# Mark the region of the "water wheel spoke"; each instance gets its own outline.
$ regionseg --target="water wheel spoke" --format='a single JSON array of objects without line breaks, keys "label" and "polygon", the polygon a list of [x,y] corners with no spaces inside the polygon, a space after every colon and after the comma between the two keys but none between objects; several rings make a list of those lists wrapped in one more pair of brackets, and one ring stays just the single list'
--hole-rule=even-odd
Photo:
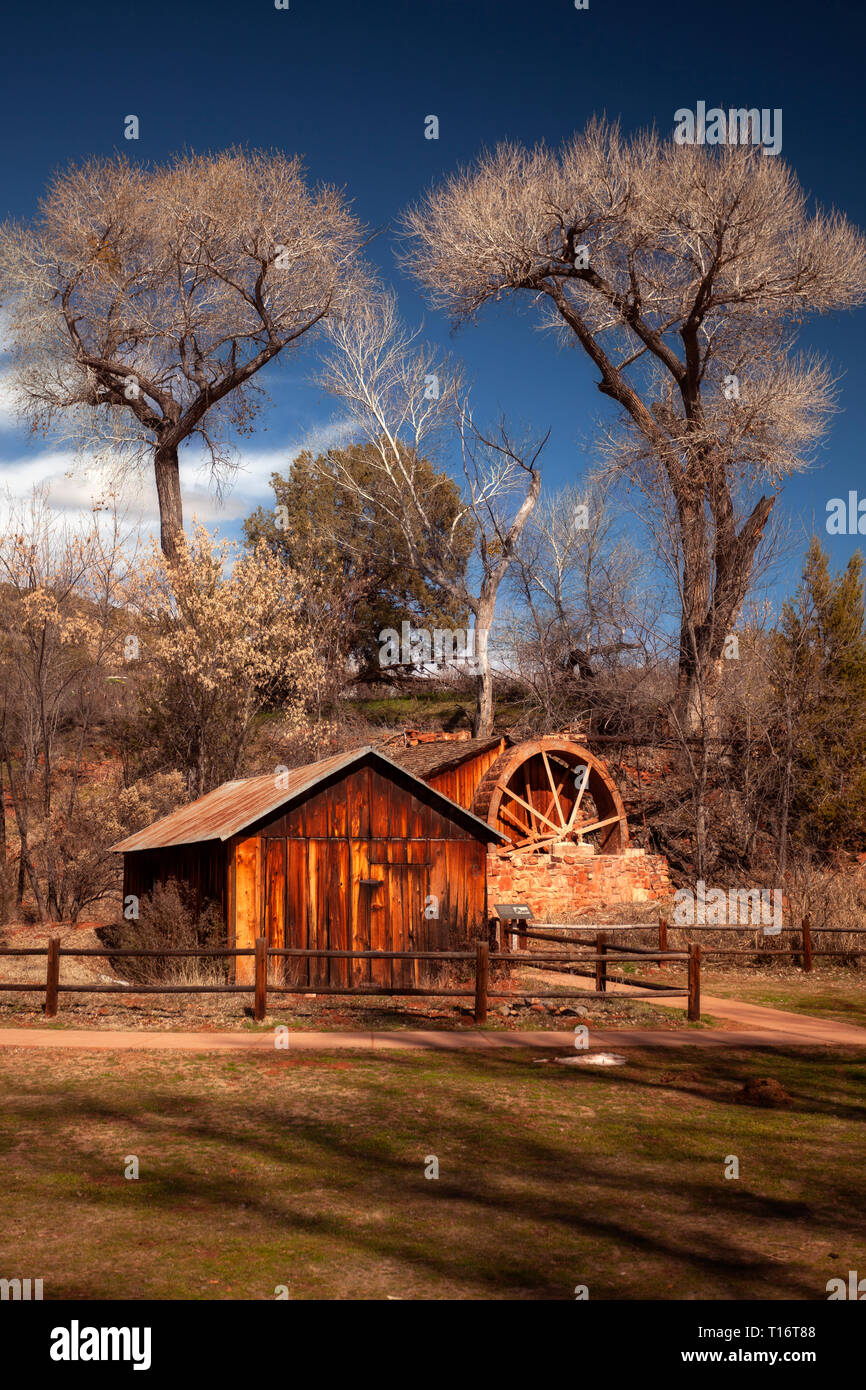
[{"label": "water wheel spoke", "polygon": [[525,848],[537,849],[554,843],[561,838],[559,834],[555,835],[551,834],[540,838],[532,836],[513,842],[508,845],[497,848],[494,852],[498,857],[504,857]]},{"label": "water wheel spoke", "polygon": [[[511,800],[516,802],[529,812],[534,822],[535,818],[545,823],[550,829],[558,834],[562,832],[562,827],[557,825],[546,816],[527,802],[511,787],[503,787],[502,790]],[[503,806],[502,811],[505,813]]]},{"label": "water wheel spoke", "polygon": [[571,823],[573,824],[575,814],[580,805],[583,796],[588,786],[589,779],[588,772],[583,776],[581,785],[577,795],[574,807],[572,812]]},{"label": "water wheel spoke", "polygon": [[536,814],[533,799],[532,791],[529,780],[529,764],[528,762],[523,765],[523,782],[526,799],[526,803],[530,811],[530,818],[533,830],[534,832],[539,828],[536,824]]},{"label": "water wheel spoke", "polygon": [[529,840],[533,840],[535,837],[532,829],[510,811],[508,807],[504,804],[500,806],[499,814],[509,820],[523,835],[528,836]]},{"label": "water wheel spoke", "polygon": [[615,815],[610,817],[592,822],[586,825],[580,825],[577,832],[582,836],[619,821],[620,817]]},{"label": "water wheel spoke", "polygon": [[550,764],[545,750],[542,750],[541,755],[551,789],[556,810],[558,816],[563,830],[566,825],[566,819],[559,798],[559,792],[564,784],[566,773],[561,780],[559,787],[556,786]]}]

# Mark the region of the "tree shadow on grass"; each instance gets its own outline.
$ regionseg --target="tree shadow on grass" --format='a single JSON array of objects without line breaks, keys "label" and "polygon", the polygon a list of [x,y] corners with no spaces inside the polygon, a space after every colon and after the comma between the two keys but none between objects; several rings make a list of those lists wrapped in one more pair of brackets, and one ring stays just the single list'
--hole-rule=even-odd
[{"label": "tree shadow on grass", "polygon": [[[242,1224],[251,1241],[285,1240],[287,1251],[311,1241],[361,1267],[401,1265],[425,1288],[465,1286],[477,1297],[568,1298],[575,1282],[590,1284],[593,1297],[660,1296],[659,1272],[722,1296],[815,1297],[821,1292],[803,1265],[782,1265],[763,1253],[785,1226],[814,1221],[841,1238],[840,1194],[845,1191],[845,1221],[864,1196],[862,1180],[828,1167],[809,1172],[808,1202],[755,1193],[746,1184],[723,1181],[721,1147],[786,1147],[775,1116],[725,1106],[725,1131],[711,1114],[637,1114],[655,1084],[649,1076],[591,1075],[537,1067],[489,1054],[456,1054],[443,1061],[413,1054],[392,1054],[355,1060],[350,1083],[327,1092],[321,1059],[232,1057],[232,1077],[240,1076],[240,1092],[202,1096],[198,1078],[226,1074],[228,1059],[214,1059],[171,1083],[152,1073],[122,1101],[80,1086],[61,1097],[47,1093],[44,1118],[63,1143],[45,1142],[27,1154],[28,1174],[36,1191],[59,1191],[60,1210],[75,1213],[68,1177],[80,1172],[81,1205],[110,1217],[112,1229],[144,1220],[165,1229],[198,1223],[218,1232]],[[140,1154],[141,1182],[117,1184],[121,1156],[105,1155],[90,1138],[119,1130],[121,1150]],[[576,1101],[626,1112],[600,1116],[595,1129],[571,1115]],[[431,1151],[440,1157],[440,1179],[430,1182],[423,1177],[424,1160]],[[31,1096],[19,1106],[22,1125],[40,1121]],[[623,1258],[646,1274],[621,1275]],[[309,1089],[318,1068],[324,1083],[315,1094]],[[565,1132],[554,1139],[547,1131],[560,1122]]]}]

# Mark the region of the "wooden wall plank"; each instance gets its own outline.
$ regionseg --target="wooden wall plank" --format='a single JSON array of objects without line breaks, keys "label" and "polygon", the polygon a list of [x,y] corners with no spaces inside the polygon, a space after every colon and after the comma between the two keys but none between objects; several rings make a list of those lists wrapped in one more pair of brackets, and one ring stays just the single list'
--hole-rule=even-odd
[{"label": "wooden wall plank", "polygon": [[[235,943],[238,950],[252,947],[259,931],[262,912],[260,863],[261,847],[259,836],[253,835],[237,841],[235,845]],[[254,980],[254,957],[242,957],[237,959],[237,983],[242,984],[252,984]]]},{"label": "wooden wall plank", "polygon": [[[287,871],[286,867],[287,845],[285,839],[262,839],[265,871],[266,935],[269,945],[279,949],[286,946]],[[276,983],[283,983],[285,979],[285,962],[279,959],[270,962],[269,979]]]},{"label": "wooden wall plank", "polygon": [[[389,945],[390,937],[389,927],[388,886],[385,868],[380,859],[377,863],[377,856],[384,858],[386,851],[384,845],[370,840],[370,879],[383,879],[383,886],[375,888],[369,886],[366,890],[369,896],[371,950],[395,949]],[[371,981],[386,986],[390,984],[391,975],[389,962],[372,962]]]},{"label": "wooden wall plank", "polygon": [[[327,948],[327,940],[325,931],[320,932],[319,925],[324,908],[321,903],[320,860],[324,842],[310,839],[307,844],[307,876],[306,921],[307,949],[314,949],[318,947]],[[310,958],[307,977],[311,987],[329,982],[326,960]]]},{"label": "wooden wall plank", "polygon": [[[327,941],[329,950],[349,950],[348,922],[349,908],[349,887],[351,879],[349,845],[346,840],[334,839],[326,847],[327,903]],[[345,958],[330,961],[330,984],[335,985],[346,985],[350,979],[349,963]]]},{"label": "wooden wall plank", "polygon": [[[308,906],[309,886],[308,846],[304,840],[287,840],[287,858],[286,947],[304,949],[308,947],[309,936],[308,925],[309,910]],[[303,958],[286,961],[286,983],[297,985],[309,982],[309,965]]]},{"label": "wooden wall plank", "polygon": [[[371,878],[369,848],[369,842],[365,840],[351,840],[350,844],[351,880],[350,916],[352,950],[371,950],[370,903],[371,889],[361,884],[361,880]],[[369,985],[372,979],[370,961],[355,961],[353,975],[356,984]]]}]

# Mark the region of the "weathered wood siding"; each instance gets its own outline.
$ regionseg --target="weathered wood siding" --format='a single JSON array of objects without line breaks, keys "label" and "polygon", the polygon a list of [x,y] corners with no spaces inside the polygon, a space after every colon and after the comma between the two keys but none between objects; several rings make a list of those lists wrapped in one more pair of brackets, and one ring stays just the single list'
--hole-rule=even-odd
[{"label": "weathered wood siding", "polygon": [[[230,903],[228,939],[229,946],[240,949],[254,947],[255,938],[262,932],[264,923],[264,906],[262,886],[262,840],[258,833],[237,838],[232,844],[230,886]],[[248,956],[235,959],[235,981],[240,984],[253,983],[255,973],[253,956]]]},{"label": "weathered wood siding", "polygon": [[226,847],[220,840],[124,854],[123,885],[124,899],[132,894],[139,898],[151,893],[156,884],[165,884],[171,877],[190,887],[195,895],[197,912],[208,898],[218,903],[225,915],[227,906]]},{"label": "weathered wood siding", "polygon": [[[313,793],[261,828],[265,871],[262,924],[270,943],[312,949],[436,950],[459,947],[486,924],[485,842],[412,789],[369,767],[358,769]],[[423,979],[425,972],[412,962],[323,961],[289,961],[286,980],[312,987],[327,984],[410,985]],[[236,944],[242,944],[240,919]]]},{"label": "weathered wood siding", "polygon": [[470,809],[477,789],[480,782],[490,766],[500,755],[505,743],[501,743],[472,758],[468,758],[458,765],[430,775],[426,779],[435,789],[466,809]]},{"label": "weathered wood siding", "polygon": [[[486,927],[486,836],[444,808],[434,793],[402,772],[386,773],[369,764],[336,774],[289,807],[224,843],[218,841],[125,854],[123,892],[141,895],[171,875],[194,886],[198,903],[209,897],[220,903],[226,916],[228,946],[249,949],[262,933],[272,946],[356,950],[436,950],[461,948]],[[271,968],[271,980],[314,987],[325,984],[408,985],[422,982],[430,972],[418,963],[290,959]],[[237,960],[233,971],[237,983],[253,983],[255,963],[250,955]],[[479,774],[475,767],[465,778],[465,795]]]}]

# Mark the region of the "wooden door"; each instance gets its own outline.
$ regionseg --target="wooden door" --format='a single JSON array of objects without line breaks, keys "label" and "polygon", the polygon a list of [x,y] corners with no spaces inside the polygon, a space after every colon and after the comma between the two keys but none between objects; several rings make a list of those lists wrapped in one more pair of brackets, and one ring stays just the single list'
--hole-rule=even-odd
[{"label": "wooden door", "polygon": [[[286,841],[287,853],[286,947],[306,949],[310,946],[310,927],[311,897],[314,897],[314,886],[310,882],[307,841],[290,838]],[[285,983],[297,986],[308,986],[310,981],[310,960],[305,957],[286,957]]]},{"label": "wooden door", "polygon": [[[388,918],[386,932],[391,943],[390,949],[401,951],[414,951],[424,949],[425,937],[423,913],[427,888],[428,872],[427,865],[401,862],[381,866],[386,876],[384,896]],[[395,987],[406,988],[417,986],[424,973],[424,963],[403,960],[393,962],[392,976]]]},{"label": "wooden door", "polygon": [[[308,840],[306,847],[307,873],[307,941],[308,949],[337,950],[350,949],[351,869],[348,840],[322,838]],[[309,982],[311,990],[328,985],[345,985],[349,980],[349,962],[344,958],[312,957],[309,962]]]},{"label": "wooden door", "polygon": [[[426,861],[426,845],[417,847],[418,854],[411,853],[407,841],[382,840],[370,842],[370,878],[380,880],[382,886],[370,889],[371,931],[371,945],[373,949],[407,951],[426,949],[427,933],[425,929],[424,908],[429,882],[429,865]],[[394,987],[411,987],[418,984],[424,972],[416,961],[392,961],[389,966],[374,964],[373,980]]]}]

